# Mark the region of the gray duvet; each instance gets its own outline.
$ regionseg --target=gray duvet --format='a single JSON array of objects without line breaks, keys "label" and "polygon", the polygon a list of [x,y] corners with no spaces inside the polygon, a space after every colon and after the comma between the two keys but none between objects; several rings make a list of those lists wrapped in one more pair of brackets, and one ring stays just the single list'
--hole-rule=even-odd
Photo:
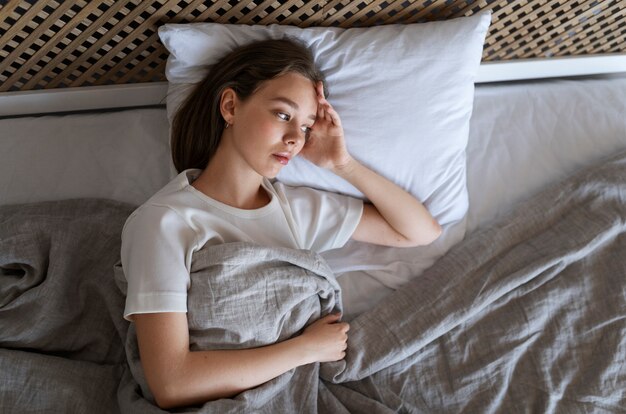
[{"label": "gray duvet", "polygon": [[[238,396],[176,411],[181,412],[314,412],[557,413],[626,412],[626,154],[619,155],[541,192],[483,231],[469,235],[427,271],[351,322],[347,355],[343,361],[302,366]],[[134,206],[103,200],[71,200],[0,208],[0,412],[158,412],[143,378],[133,327],[122,319],[124,286],[118,262],[121,225]],[[339,286],[324,261],[315,253],[235,243],[199,250],[192,260],[192,285],[188,298],[191,347],[197,349],[249,347],[271,343],[298,334],[308,323],[341,306]]]}]

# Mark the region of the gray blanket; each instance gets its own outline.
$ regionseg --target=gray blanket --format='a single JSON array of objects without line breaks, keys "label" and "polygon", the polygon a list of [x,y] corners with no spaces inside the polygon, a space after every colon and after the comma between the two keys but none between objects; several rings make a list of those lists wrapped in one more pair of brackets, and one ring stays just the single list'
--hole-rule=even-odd
[{"label": "gray blanket", "polygon": [[[444,412],[455,413],[578,412],[626,412],[626,362],[626,154],[621,154],[543,191],[483,231],[469,235],[425,273],[351,321],[348,352],[344,361],[303,366],[236,397],[176,411],[183,412]],[[92,200],[0,207],[0,407],[18,411],[158,413],[145,386],[138,359],[133,327],[122,320],[123,295],[114,284],[111,269],[119,252],[119,230],[131,206]],[[201,250],[194,256],[188,306],[193,349],[257,345],[297,335],[306,324],[340,305],[336,281],[317,254],[236,244]],[[239,292],[251,293],[251,300],[235,300]],[[238,283],[223,283],[233,277]]]},{"label": "gray blanket", "polygon": [[[191,350],[220,349],[240,349],[262,346],[285,340],[300,333],[304,327],[328,313],[341,310],[339,286],[331,270],[320,256],[311,251],[264,247],[248,243],[229,243],[201,249],[193,254],[191,273],[191,287],[188,293],[188,319]],[[313,413],[317,410],[317,392],[308,392],[311,386],[317,388],[319,364],[310,364],[291,371],[261,386],[241,394],[233,399],[224,399],[209,403],[204,408],[205,412],[236,413],[252,410],[260,410],[275,413],[287,408],[309,407]],[[141,388],[142,394],[154,401],[142,373],[134,326],[130,325],[127,338],[127,352],[131,369]],[[121,265],[115,268],[116,279],[124,292],[126,286]],[[132,404],[124,407],[126,412],[137,412],[138,408]]]}]

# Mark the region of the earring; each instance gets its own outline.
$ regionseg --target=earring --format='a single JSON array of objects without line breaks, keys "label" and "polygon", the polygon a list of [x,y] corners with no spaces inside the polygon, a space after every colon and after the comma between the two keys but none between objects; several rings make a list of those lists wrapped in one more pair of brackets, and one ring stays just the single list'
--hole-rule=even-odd
[{"label": "earring", "polygon": [[224,130],[225,129],[227,129],[230,125],[227,121],[225,124]]}]

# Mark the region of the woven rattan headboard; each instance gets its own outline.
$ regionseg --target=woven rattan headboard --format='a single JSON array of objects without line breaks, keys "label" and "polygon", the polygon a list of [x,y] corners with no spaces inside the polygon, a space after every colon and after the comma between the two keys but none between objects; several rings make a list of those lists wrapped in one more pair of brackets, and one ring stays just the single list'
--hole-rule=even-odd
[{"label": "woven rattan headboard", "polygon": [[0,92],[85,86],[165,81],[164,71],[167,54],[157,35],[157,28],[164,23],[176,23],[208,21],[243,24],[268,24],[275,23],[302,26],[331,26],[348,27],[432,21],[470,15],[489,8],[493,11],[492,24],[485,45],[483,61],[626,52],[626,2],[622,0],[604,1],[562,0],[544,1],[483,0],[479,1],[429,0],[364,0],[360,1],[340,0],[317,1],[279,0],[234,1],[154,0],[54,1],[13,0],[0,2]]}]

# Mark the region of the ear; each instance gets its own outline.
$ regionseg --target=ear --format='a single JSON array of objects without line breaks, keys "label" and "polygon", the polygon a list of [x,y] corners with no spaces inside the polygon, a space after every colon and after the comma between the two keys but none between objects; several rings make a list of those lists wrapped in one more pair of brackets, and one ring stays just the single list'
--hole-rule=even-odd
[{"label": "ear", "polygon": [[237,93],[231,88],[227,88],[221,93],[220,106],[220,111],[224,119],[227,123],[232,124],[235,112],[235,108],[238,102]]}]

